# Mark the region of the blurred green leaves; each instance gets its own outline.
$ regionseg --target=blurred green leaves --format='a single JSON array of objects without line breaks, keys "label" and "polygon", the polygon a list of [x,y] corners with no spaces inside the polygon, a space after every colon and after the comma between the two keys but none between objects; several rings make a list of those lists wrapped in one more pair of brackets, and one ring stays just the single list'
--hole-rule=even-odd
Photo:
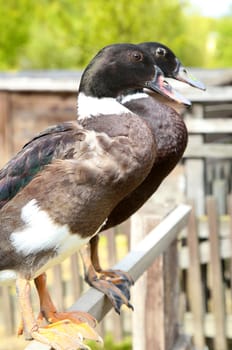
[{"label": "blurred green leaves", "polygon": [[[6,1],[0,0],[0,70],[29,69],[68,69],[83,68],[96,53],[99,49],[108,44],[119,42],[126,42],[159,41],[171,47],[185,65],[206,67],[219,66],[231,66],[232,54],[232,45],[227,41],[232,39],[232,21],[230,16],[219,20],[206,18],[188,11],[188,0],[129,0],[46,0],[35,1],[29,0],[12,0]],[[217,47],[209,46],[209,40],[216,41]]]}]

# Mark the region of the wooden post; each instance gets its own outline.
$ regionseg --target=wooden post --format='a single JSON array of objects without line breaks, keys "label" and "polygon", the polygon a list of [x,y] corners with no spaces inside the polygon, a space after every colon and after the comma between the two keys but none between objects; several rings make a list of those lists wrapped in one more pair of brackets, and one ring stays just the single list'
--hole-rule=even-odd
[{"label": "wooden post", "polygon": [[[227,201],[228,210],[229,220],[229,232],[230,246],[231,252],[232,250],[232,195],[229,195]],[[230,262],[230,279],[231,287],[232,285],[232,255],[231,253]],[[232,299],[232,287],[231,288],[231,301]]]},{"label": "wooden post", "polygon": [[194,344],[197,350],[204,350],[206,346],[205,342],[204,333],[204,300],[202,287],[201,266],[199,246],[198,235],[194,205],[192,209],[190,216],[188,226],[188,231],[187,240],[189,252],[189,258],[188,281],[188,290],[190,306],[192,311],[193,317],[194,339]]},{"label": "wooden post", "polygon": [[3,300],[2,307],[2,311],[5,316],[4,321],[4,326],[6,335],[10,335],[14,334],[15,329],[14,328],[14,313],[12,309],[11,294],[10,292],[11,288],[10,286],[4,285],[1,287],[2,291],[2,296]]},{"label": "wooden post", "polygon": [[[205,211],[204,206],[204,193],[205,195],[204,186],[204,159],[189,159],[185,161],[186,177],[186,193],[188,200],[193,200],[196,204],[196,211],[198,216],[202,215]],[[193,118],[198,118],[202,119],[204,115],[204,109],[203,105],[197,104],[193,106]],[[191,136],[191,138],[189,141],[189,148],[193,145],[200,146],[203,142],[203,137],[200,135]]]},{"label": "wooden post", "polygon": [[11,131],[10,133],[11,127],[11,123],[10,125],[11,120],[10,115],[10,98],[8,93],[6,92],[0,92],[0,166],[3,166],[10,156],[12,148],[13,136]]},{"label": "wooden post", "polygon": [[70,261],[72,284],[71,283],[72,287],[73,302],[79,298],[81,292],[80,275],[80,269],[79,264],[78,255],[79,254],[75,253],[71,256]]},{"label": "wooden post", "polygon": [[225,314],[225,299],[223,287],[223,282],[221,266],[220,251],[219,229],[218,226],[218,214],[216,206],[216,200],[211,196],[209,196],[206,201],[207,207],[209,230],[210,251],[211,257],[211,265],[212,297],[212,304],[214,316],[215,328],[216,331],[214,340],[215,350],[227,350],[226,331]]},{"label": "wooden post", "polygon": [[59,310],[63,310],[64,308],[64,297],[62,279],[62,268],[60,263],[52,268],[53,272],[54,283],[55,287],[56,288],[52,289],[52,293],[56,302],[57,309]]},{"label": "wooden post", "polygon": [[[135,309],[132,319],[133,350],[163,350],[172,349],[178,338],[178,272],[177,249],[175,240],[168,248],[165,253],[156,258],[155,262],[151,265],[147,271],[139,280],[133,290],[133,302]],[[131,225],[131,238],[132,248],[149,232],[151,228],[157,225],[161,219],[154,215],[136,213],[132,218]]]},{"label": "wooden post", "polygon": [[[117,260],[116,241],[116,232],[115,228],[114,228],[107,230],[107,241],[108,259],[109,267],[107,268],[110,268],[115,265],[115,264]],[[119,341],[118,342],[122,340],[122,335],[123,331],[122,330],[123,314],[122,312],[121,317],[113,311],[111,314],[112,332],[115,341]]]}]

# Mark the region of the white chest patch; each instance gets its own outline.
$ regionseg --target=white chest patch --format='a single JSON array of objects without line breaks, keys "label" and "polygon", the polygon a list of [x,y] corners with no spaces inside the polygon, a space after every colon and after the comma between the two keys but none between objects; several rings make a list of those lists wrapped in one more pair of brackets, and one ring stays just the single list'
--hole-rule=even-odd
[{"label": "white chest patch", "polygon": [[17,252],[26,256],[26,255],[40,252],[40,251],[52,249],[56,249],[58,253],[68,244],[69,238],[77,241],[70,243],[76,246],[84,243],[81,238],[76,235],[71,235],[67,225],[63,225],[63,226],[55,224],[46,212],[40,209],[35,199],[34,199],[29,202],[22,208],[21,215],[22,220],[25,225],[23,229],[12,233],[10,238],[13,245]]},{"label": "white chest patch", "polygon": [[114,98],[106,97],[102,98],[98,98],[90,96],[87,96],[83,93],[79,93],[77,103],[77,108],[78,118],[79,120],[83,120],[95,116],[102,114],[104,115],[115,114],[129,113],[129,110],[121,104]]}]

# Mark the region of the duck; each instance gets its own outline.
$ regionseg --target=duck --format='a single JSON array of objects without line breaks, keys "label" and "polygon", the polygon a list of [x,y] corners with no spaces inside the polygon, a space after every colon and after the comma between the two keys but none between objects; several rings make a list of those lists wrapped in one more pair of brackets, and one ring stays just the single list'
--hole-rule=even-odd
[{"label": "duck", "polygon": [[[90,240],[100,231],[107,221],[109,216],[118,203],[140,185],[149,174],[157,156],[157,145],[150,127],[144,119],[117,101],[117,97],[125,90],[146,88],[164,95],[175,95],[175,91],[162,79],[162,72],[154,63],[152,55],[135,44],[112,44],[100,50],[85,69],[80,82],[78,98],[78,121],[68,122],[46,129],[34,137],[12,158],[0,172],[0,236],[0,280],[8,282],[15,278],[18,301],[22,320],[18,333],[24,333],[26,339],[34,339],[58,349],[77,348],[88,349],[82,339],[101,340],[95,330],[96,320],[89,314],[81,312],[57,312],[46,287],[46,270],[79,249],[84,256]],[[110,281],[102,280],[102,288],[110,298],[112,288],[114,297],[121,299],[123,303],[132,308],[127,295],[127,286],[119,288]],[[40,315],[35,319],[30,299],[31,284],[33,279],[38,292],[40,304]],[[84,126],[86,121],[92,120],[99,125],[99,131],[91,127]],[[44,327],[43,320],[49,322]],[[128,287],[132,283],[129,278]]]},{"label": "duck", "polygon": [[[131,91],[125,91],[119,98],[120,102],[130,110],[139,115],[147,122],[151,130],[157,146],[156,151],[156,158],[149,174],[140,185],[118,203],[109,216],[106,222],[101,229],[100,232],[116,226],[120,224],[129,218],[156,192],[162,182],[175,167],[181,159],[187,145],[188,135],[182,115],[183,110],[190,106],[187,102],[175,95],[175,101],[171,95],[168,97],[145,89],[138,89]],[[137,45],[152,55],[154,62],[162,71],[166,77],[178,80],[198,89],[205,90],[204,84],[192,76],[182,64],[170,48],[163,44],[158,42],[145,42]],[[90,258],[86,259],[87,253],[83,261],[85,268],[85,279],[88,284],[96,287],[100,279],[107,279],[113,281],[119,280],[118,284],[118,288],[122,289],[129,299],[130,295],[129,288],[132,283],[130,277],[121,271],[103,270],[101,266],[98,252],[99,234],[91,238],[88,249]],[[84,125],[89,127],[91,122],[91,129],[98,130],[98,125],[94,124],[94,120],[86,120]],[[98,274],[98,280],[87,272],[92,270],[92,266]],[[115,310],[120,313],[121,304],[119,299],[119,307]]]}]

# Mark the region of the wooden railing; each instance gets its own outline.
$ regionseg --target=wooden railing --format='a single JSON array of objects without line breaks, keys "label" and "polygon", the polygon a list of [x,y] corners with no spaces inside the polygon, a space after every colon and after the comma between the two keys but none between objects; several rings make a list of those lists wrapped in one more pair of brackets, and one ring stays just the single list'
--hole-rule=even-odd
[{"label": "wooden railing", "polygon": [[[123,270],[129,273],[135,281],[154,263],[155,259],[167,250],[170,245],[181,231],[187,224],[191,207],[186,205],[180,205],[166,217],[154,228],[146,236],[143,240],[130,251],[126,257],[117,264],[113,268]],[[87,292],[80,297],[78,301],[73,304],[70,310],[76,310],[90,312],[99,322],[103,319],[112,306],[102,293],[92,288],[90,288]],[[159,324],[159,329],[151,329],[156,339],[152,342],[157,341],[157,337],[168,337],[175,336],[175,338],[168,341],[163,339],[163,346],[158,349],[174,349],[174,345],[180,344],[181,342],[178,332],[174,334],[165,334],[165,327],[167,327],[167,315],[169,318],[172,314],[172,319],[169,320],[169,324],[178,325],[178,313],[175,314],[175,319],[173,319],[173,310],[176,310],[176,298],[169,301],[165,311],[165,316],[163,313],[162,318],[165,322],[161,322],[160,311],[152,307],[154,313],[158,312]],[[136,214],[132,219],[132,230],[131,235],[136,235],[139,228],[139,222],[143,221],[143,225],[146,225],[146,222],[151,222],[151,216],[141,218],[140,214]],[[26,348],[26,350],[47,350],[51,348],[33,340]],[[154,349],[150,339],[148,344],[144,343],[146,349]],[[159,278],[153,280],[153,284],[160,286]],[[166,271],[166,274],[172,274],[175,269],[170,271]],[[172,348],[168,347],[172,341]],[[143,350],[140,346],[135,348]],[[178,280],[177,274],[174,278]],[[142,327],[140,322],[139,328]],[[163,312],[164,314],[164,309],[162,304]],[[174,265],[173,260],[171,265]],[[163,299],[163,304],[166,302]],[[172,309],[172,313],[169,309],[168,308]],[[144,284],[143,289],[146,288]]]}]

